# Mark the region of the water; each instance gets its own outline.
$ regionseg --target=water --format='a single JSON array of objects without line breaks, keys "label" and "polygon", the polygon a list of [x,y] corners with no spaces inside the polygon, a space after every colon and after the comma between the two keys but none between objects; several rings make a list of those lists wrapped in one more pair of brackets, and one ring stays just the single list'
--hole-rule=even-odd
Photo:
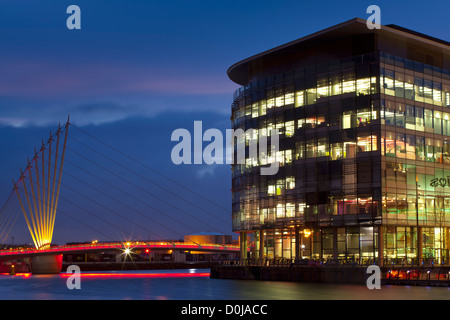
[{"label": "water", "polygon": [[370,290],[363,285],[322,284],[237,280],[210,279],[208,275],[209,269],[191,269],[187,270],[161,270],[139,271],[91,272],[81,273],[81,290],[69,290],[66,285],[68,279],[67,275],[0,275],[0,300],[69,300],[73,299],[82,300],[144,300],[294,300],[331,300],[335,299],[344,300],[403,300],[407,299],[422,300],[450,300],[450,288],[434,287],[394,286],[384,286],[379,290]]}]

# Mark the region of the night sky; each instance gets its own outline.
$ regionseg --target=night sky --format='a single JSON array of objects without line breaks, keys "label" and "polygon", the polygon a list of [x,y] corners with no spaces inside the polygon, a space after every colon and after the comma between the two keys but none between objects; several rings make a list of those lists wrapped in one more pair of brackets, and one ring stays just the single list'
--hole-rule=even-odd
[{"label": "night sky", "polygon": [[[145,165],[141,165],[93,140],[74,127],[69,134],[85,144],[69,139],[68,161],[64,171],[61,193],[60,208],[65,214],[57,213],[54,242],[60,244],[73,241],[180,238],[185,234],[207,231],[231,234],[231,171],[229,165],[174,165],[170,159],[171,150],[176,143],[171,141],[171,133],[178,128],[185,128],[192,132],[194,120],[202,120],[204,129],[215,128],[225,131],[230,125],[230,113],[233,91],[239,87],[227,78],[226,71],[232,64],[253,55],[356,17],[367,19],[366,8],[373,3],[381,7],[381,24],[395,24],[450,42],[450,2],[446,0],[414,1],[320,1],[210,0],[194,1],[38,0],[0,0],[0,203],[4,204],[12,189],[11,179],[19,178],[19,168],[25,169],[27,157],[32,158],[35,150],[70,114],[72,123]],[[24,219],[21,214],[5,242],[23,243],[32,241],[26,230]],[[66,8],[74,3],[81,8],[81,30],[68,30]],[[132,185],[79,157],[77,152],[130,181]],[[118,201],[97,196],[87,185],[101,189]],[[87,144],[115,161],[102,158],[88,149]],[[70,188],[96,199],[97,204],[74,192]],[[127,198],[127,193],[137,197],[143,202]],[[114,168],[114,161],[123,164],[121,168]],[[98,177],[111,184],[100,183]]]}]

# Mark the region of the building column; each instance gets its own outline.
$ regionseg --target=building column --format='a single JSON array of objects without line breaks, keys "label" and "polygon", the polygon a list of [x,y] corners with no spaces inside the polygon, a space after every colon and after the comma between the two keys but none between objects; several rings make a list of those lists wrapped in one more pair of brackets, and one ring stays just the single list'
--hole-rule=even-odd
[{"label": "building column", "polygon": [[240,232],[240,249],[241,259],[247,259],[247,233],[245,232]]},{"label": "building column", "polygon": [[423,257],[423,232],[422,227],[418,227],[417,230],[417,237],[418,241],[417,246],[417,251],[418,265],[421,265]]},{"label": "building column", "polygon": [[265,241],[264,230],[260,229],[262,230],[259,230],[259,258],[263,259],[265,255]]},{"label": "building column", "polygon": [[381,267],[384,265],[384,229],[383,225],[379,225],[378,228],[378,266]]},{"label": "building column", "polygon": [[337,229],[335,226],[333,229],[333,258],[336,262],[338,258],[338,234]]},{"label": "building column", "polygon": [[300,231],[298,227],[296,227],[295,230],[295,259],[299,260],[300,258],[301,260],[301,246],[300,235]]}]

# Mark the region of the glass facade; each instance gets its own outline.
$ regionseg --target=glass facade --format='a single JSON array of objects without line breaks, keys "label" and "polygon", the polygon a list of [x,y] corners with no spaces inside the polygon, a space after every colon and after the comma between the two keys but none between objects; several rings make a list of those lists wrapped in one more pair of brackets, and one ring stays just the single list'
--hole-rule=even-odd
[{"label": "glass facade", "polygon": [[374,261],[416,263],[427,260],[449,264],[450,189],[450,71],[433,66],[378,51],[303,66],[267,77],[255,77],[245,86],[236,91],[232,106],[232,129],[254,129],[257,134],[270,136],[271,130],[278,129],[280,136],[279,150],[268,158],[280,163],[278,174],[270,176],[260,175],[260,166],[266,165],[257,159],[247,158],[245,164],[232,165],[233,231],[241,233],[241,237],[249,236],[252,257],[354,261],[362,263]]}]

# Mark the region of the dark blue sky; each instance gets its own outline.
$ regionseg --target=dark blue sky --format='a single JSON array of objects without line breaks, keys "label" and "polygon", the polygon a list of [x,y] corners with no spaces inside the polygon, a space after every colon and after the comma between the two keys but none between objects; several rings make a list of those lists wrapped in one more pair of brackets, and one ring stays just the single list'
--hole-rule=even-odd
[{"label": "dark blue sky", "polygon": [[[381,24],[395,24],[442,39],[450,41],[448,13],[450,9],[449,0],[413,1],[314,1],[216,0],[187,1],[41,0],[37,1],[1,0],[0,5],[0,146],[2,151],[0,161],[0,201],[4,202],[11,191],[11,178],[17,178],[20,167],[25,168],[26,157],[31,157],[43,138],[70,114],[74,123],[148,165],[229,209],[229,213],[218,210],[199,199],[193,200],[230,222],[207,217],[197,209],[154,189],[154,194],[169,199],[205,223],[191,220],[176,210],[167,208],[151,197],[146,199],[185,224],[167,222],[176,233],[162,228],[106,201],[109,205],[145,227],[140,229],[135,224],[127,225],[117,217],[114,223],[130,231],[133,237],[178,237],[183,234],[207,230],[231,233],[231,179],[229,166],[174,166],[170,160],[170,150],[176,144],[170,141],[172,130],[179,128],[191,129],[195,120],[203,120],[206,128],[214,127],[224,130],[229,126],[230,108],[233,91],[239,87],[226,77],[228,67],[238,61],[260,52],[356,17],[367,18],[366,8],[373,3],[381,7]],[[54,240],[59,243],[105,237],[62,215],[58,215]],[[60,207],[114,238],[123,238],[127,236],[87,214],[62,202]],[[67,7],[73,3],[81,8],[81,30],[66,29]],[[11,233],[17,242],[29,241],[30,237],[22,230],[24,217],[20,218]],[[171,189],[176,187],[147,171],[148,176]],[[86,202],[85,207],[100,214],[101,210]],[[181,196],[192,197],[184,190],[177,190]],[[64,181],[71,185],[70,176],[64,176]],[[68,173],[77,171],[68,165],[66,169]],[[73,197],[66,189],[66,197]],[[157,217],[156,213],[149,212],[150,216]]]}]

